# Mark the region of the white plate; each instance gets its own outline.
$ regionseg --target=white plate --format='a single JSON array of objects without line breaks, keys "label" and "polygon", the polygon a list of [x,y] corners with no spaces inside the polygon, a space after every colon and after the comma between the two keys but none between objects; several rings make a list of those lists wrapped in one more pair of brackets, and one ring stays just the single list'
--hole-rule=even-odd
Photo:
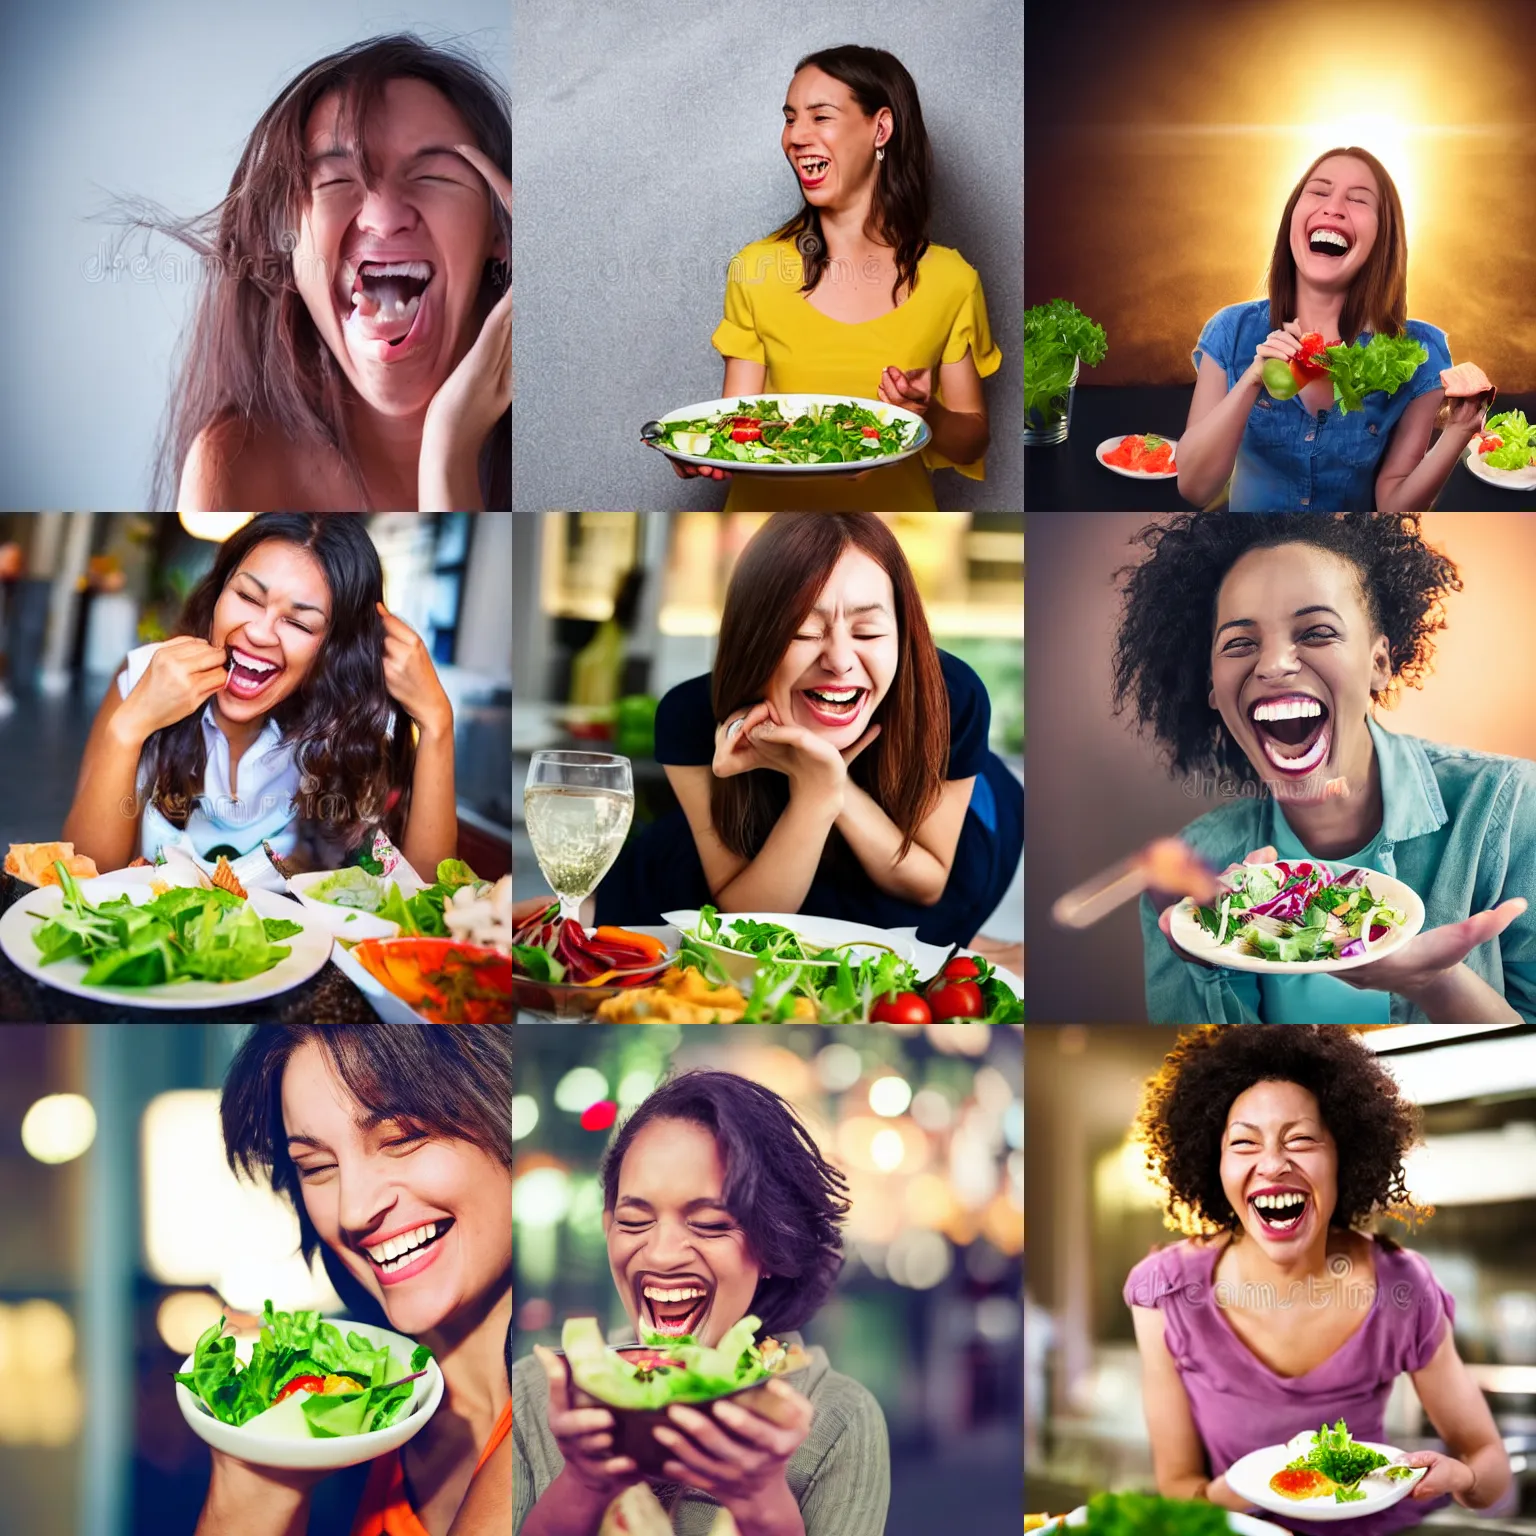
[{"label": "white plate", "polygon": [[[808,915],[752,912],[746,913],[720,913],[721,924],[726,927],[738,919],[774,923],[791,929],[814,946],[827,947],[839,944],[860,944],[868,947],[849,952],[852,961],[875,957],[889,948],[926,976],[936,973],[949,954],[948,948],[917,940],[915,929],[888,930],[868,925]],[[732,980],[749,982],[759,962],[756,957],[724,945],[700,942],[717,957]],[[664,919],[686,933],[696,930],[699,914],[695,908],[661,914]],[[1022,998],[1023,982],[1010,971],[994,966],[995,975]],[[960,949],[955,954],[977,956],[975,951]],[[822,969],[832,968],[824,963]]]},{"label": "white plate", "polygon": [[672,411],[657,418],[662,424],[713,416],[735,408],[742,400],[776,402],[783,416],[791,419],[817,406],[851,403],[873,411],[883,422],[903,421],[915,425],[918,430],[901,452],[851,463],[811,464],[748,464],[704,456],[683,454],[674,448],[645,443],[673,460],[699,466],[726,469],[733,473],[772,474],[856,474],[897,463],[921,451],[931,439],[931,430],[923,418],[910,411],[876,400],[846,395],[757,393],[750,396],[735,396],[703,402]]},{"label": "white plate", "polygon": [[1486,483],[1506,490],[1516,490],[1536,488],[1536,464],[1521,470],[1503,470],[1487,466],[1477,450],[1479,438],[1475,436],[1468,444],[1463,454],[1463,459],[1468,469],[1473,475]]},{"label": "white plate", "polygon": [[[1187,896],[1173,908],[1170,926],[1174,942],[1197,959],[1219,967],[1262,974],[1332,974],[1354,969],[1396,952],[1422,929],[1426,915],[1422,899],[1405,883],[1376,870],[1366,870],[1365,886],[1391,906],[1406,913],[1407,919],[1403,926],[1361,955],[1346,959],[1276,962],[1235,951],[1229,944],[1218,945],[1195,916],[1195,903]],[[1289,863],[1322,862],[1337,876],[1356,866],[1330,861],[1285,860]],[[1249,867],[1275,871],[1275,864]]]},{"label": "white plate", "polygon": [[[244,980],[232,982],[190,981],[146,987],[84,986],[81,981],[90,965],[78,956],[44,966],[32,936],[39,924],[37,915],[52,917],[63,907],[63,891],[49,886],[17,901],[0,918],[0,950],[26,974],[47,985],[76,996],[128,1006],[167,1010],[205,1010],[271,998],[302,984],[322,968],[331,954],[331,934],[296,902],[266,890],[254,890],[249,902],[263,918],[282,918],[302,925],[304,932],[281,941],[290,947],[290,954],[270,970]],[[127,893],[137,906],[153,899],[147,878],[153,872],[142,869],[119,872],[81,883],[82,893],[93,903]]]},{"label": "white plate", "polygon": [[[1227,1512],[1227,1519],[1230,1530],[1237,1536],[1289,1536],[1283,1529],[1268,1522],[1243,1513]],[[1088,1511],[1086,1506],[1080,1506],[1057,1523],[1059,1527],[1045,1526],[1046,1531],[1063,1526],[1070,1528],[1080,1528],[1087,1524]]]},{"label": "white plate", "polygon": [[[294,875],[288,882],[290,890],[309,913],[331,933],[352,942],[359,942],[371,938],[394,938],[400,931],[397,923],[354,908],[344,907],[309,894],[314,887],[340,871],[328,870]],[[403,865],[384,880],[399,885],[402,896],[408,899],[426,888],[412,870]]]},{"label": "white plate", "polygon": [[355,958],[348,944],[336,943],[332,957],[337,966],[361,991],[382,1022],[397,1024],[425,1024],[429,1022],[385,986]]},{"label": "white plate", "polygon": [[[247,1428],[228,1425],[215,1418],[197,1395],[180,1382],[175,1383],[178,1406],[194,1433],[213,1448],[253,1465],[298,1470],[335,1470],[374,1459],[405,1444],[422,1429],[441,1403],[445,1382],[435,1359],[428,1361],[425,1375],[413,1383],[413,1396],[406,1416],[387,1428],[365,1434],[303,1440],[251,1434]],[[409,1361],[417,1343],[399,1334],[378,1326],[341,1319],[328,1319],[344,1333],[354,1332],[391,1349],[392,1356],[409,1372]],[[236,1356],[247,1362],[255,1339],[250,1336],[236,1339]],[[178,1369],[189,1373],[193,1367],[193,1357],[189,1355]]]},{"label": "white plate", "polygon": [[[1341,1522],[1377,1513],[1402,1501],[1428,1469],[1416,1469],[1416,1476],[1390,1484],[1369,1477],[1360,1485],[1368,1494],[1364,1500],[1338,1504],[1332,1494],[1308,1500],[1289,1500],[1269,1490],[1269,1478],[1310,1448],[1316,1432],[1304,1432],[1285,1444],[1265,1447],[1247,1454],[1229,1468],[1225,1475],[1229,1487],[1239,1496],[1269,1512],[1311,1522]],[[1396,1462],[1404,1453],[1394,1447],[1374,1442],[1358,1441],[1359,1445],[1377,1452]]]},{"label": "white plate", "polygon": [[[1125,436],[1139,434],[1123,434],[1105,440],[1099,444],[1095,451],[1095,455],[1101,466],[1117,474],[1137,480],[1164,480],[1170,478],[1177,478],[1177,470],[1170,472],[1148,472],[1132,470],[1106,462],[1106,454],[1114,450],[1123,440]],[[1165,439],[1173,448],[1176,463],[1178,439]]]}]

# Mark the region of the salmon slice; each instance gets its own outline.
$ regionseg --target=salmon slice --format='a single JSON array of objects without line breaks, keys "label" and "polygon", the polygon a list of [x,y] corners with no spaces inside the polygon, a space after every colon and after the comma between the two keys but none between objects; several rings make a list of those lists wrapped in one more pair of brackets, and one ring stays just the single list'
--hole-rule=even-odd
[{"label": "salmon slice", "polygon": [[1441,371],[1440,378],[1445,394],[1449,397],[1474,397],[1487,393],[1490,404],[1496,393],[1495,387],[1481,368],[1474,363],[1466,362]]}]

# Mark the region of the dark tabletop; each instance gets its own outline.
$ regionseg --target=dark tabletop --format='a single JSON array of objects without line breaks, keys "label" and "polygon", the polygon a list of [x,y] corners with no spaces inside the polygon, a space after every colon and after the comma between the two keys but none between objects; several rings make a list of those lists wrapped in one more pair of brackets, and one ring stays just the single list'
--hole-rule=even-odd
[{"label": "dark tabletop", "polygon": [[[1176,439],[1182,434],[1193,392],[1193,385],[1179,388],[1148,386],[1077,387],[1068,441],[1053,447],[1030,447],[1025,450],[1025,508],[1034,511],[1129,511],[1168,512],[1193,509],[1179,494],[1176,479],[1134,481],[1101,466],[1094,455],[1098,444],[1108,438],[1150,432]],[[1536,511],[1536,490],[1512,491],[1483,482],[1458,461],[1434,506],[1438,511]],[[1492,412],[1520,409],[1529,419],[1536,415],[1536,394],[1499,395]]]},{"label": "dark tabletop", "polygon": [[[102,1023],[135,1022],[152,1023],[203,1022],[240,1023],[313,1023],[337,1024],[370,1022],[378,1018],[361,991],[330,960],[310,979],[296,988],[269,998],[204,1011],[154,1009],[91,1001],[40,983],[18,968],[0,951],[0,1023]],[[32,897],[36,888],[0,873],[0,915],[16,901]]]}]

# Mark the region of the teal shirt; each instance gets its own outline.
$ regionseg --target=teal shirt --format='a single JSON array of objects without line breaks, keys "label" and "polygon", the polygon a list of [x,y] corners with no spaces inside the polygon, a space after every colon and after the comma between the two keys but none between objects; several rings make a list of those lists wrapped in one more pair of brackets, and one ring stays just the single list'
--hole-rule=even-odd
[{"label": "teal shirt", "polygon": [[[1368,720],[1379,766],[1383,803],[1383,828],[1359,854],[1329,862],[1362,865],[1396,877],[1412,887],[1425,903],[1425,929],[1453,923],[1515,896],[1526,897],[1532,905],[1497,937],[1471,951],[1464,963],[1503,996],[1526,1022],[1536,1022],[1536,762],[1474,751],[1395,734]],[[1149,1020],[1160,1023],[1251,1022],[1396,1023],[1429,1022],[1417,1006],[1394,994],[1358,990],[1330,976],[1262,975],[1196,965],[1177,958],[1159,929],[1152,901],[1144,895],[1141,904]],[[1280,857],[1316,857],[1298,840],[1275,799],[1267,795],[1238,798],[1188,825],[1180,835],[1218,871],[1266,844],[1275,846]]]}]

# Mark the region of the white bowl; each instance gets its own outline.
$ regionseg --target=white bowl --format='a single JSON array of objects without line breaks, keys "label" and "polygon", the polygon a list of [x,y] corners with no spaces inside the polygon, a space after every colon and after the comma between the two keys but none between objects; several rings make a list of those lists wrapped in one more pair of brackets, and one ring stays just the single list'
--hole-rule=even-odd
[{"label": "white bowl", "polygon": [[[295,1470],[336,1470],[368,1461],[402,1446],[423,1428],[441,1402],[445,1383],[435,1358],[427,1362],[426,1374],[413,1383],[413,1394],[405,1417],[385,1429],[357,1435],[301,1440],[251,1434],[247,1428],[228,1425],[215,1418],[195,1393],[179,1382],[175,1383],[178,1405],[191,1430],[212,1448],[253,1465]],[[354,1332],[371,1340],[376,1345],[389,1345],[392,1356],[409,1370],[409,1361],[417,1343],[389,1329],[348,1320],[327,1319],[344,1332]],[[243,1361],[248,1361],[255,1337],[236,1337],[236,1355]],[[193,1369],[193,1357],[189,1355],[179,1368],[187,1373]]]},{"label": "white bowl", "polygon": [[[346,907],[308,894],[314,888],[339,872],[335,870],[309,872],[292,876],[288,883],[290,892],[334,935],[350,942],[359,942],[372,938],[393,938],[399,935],[400,929],[397,923],[358,909]],[[404,898],[409,899],[425,887],[403,868],[382,879],[398,885]]]},{"label": "white bowl", "polygon": [[[1288,1536],[1279,1526],[1243,1513],[1227,1512],[1228,1526],[1235,1536]],[[1057,1523],[1070,1528],[1079,1528],[1087,1525],[1088,1510],[1086,1506],[1080,1506]]]},{"label": "white bowl", "polygon": [[[857,946],[845,950],[851,964],[892,950],[906,962],[921,967],[923,946],[915,939],[915,930],[889,931],[867,925],[809,915],[754,912],[720,913],[721,928],[728,929],[739,920],[773,923],[793,930],[806,948],[823,949],[841,945]],[[760,962],[759,957],[717,942],[694,940],[711,953],[731,980],[750,982]],[[662,913],[663,918],[687,935],[697,929],[699,912],[691,909]],[[794,962],[825,971],[833,970],[833,962],[803,962]]]},{"label": "white bowl", "polygon": [[[1238,1496],[1266,1511],[1298,1521],[1329,1523],[1346,1521],[1380,1512],[1402,1501],[1428,1470],[1415,1468],[1415,1476],[1392,1483],[1367,1478],[1360,1486],[1368,1493],[1366,1499],[1339,1504],[1331,1495],[1305,1500],[1289,1500],[1269,1490],[1270,1477],[1310,1449],[1315,1432],[1304,1432],[1285,1444],[1263,1447],[1240,1458],[1225,1474],[1228,1485]],[[1396,1461],[1404,1454],[1396,1447],[1374,1442],[1356,1441],[1358,1445],[1385,1455],[1390,1463]]]}]

